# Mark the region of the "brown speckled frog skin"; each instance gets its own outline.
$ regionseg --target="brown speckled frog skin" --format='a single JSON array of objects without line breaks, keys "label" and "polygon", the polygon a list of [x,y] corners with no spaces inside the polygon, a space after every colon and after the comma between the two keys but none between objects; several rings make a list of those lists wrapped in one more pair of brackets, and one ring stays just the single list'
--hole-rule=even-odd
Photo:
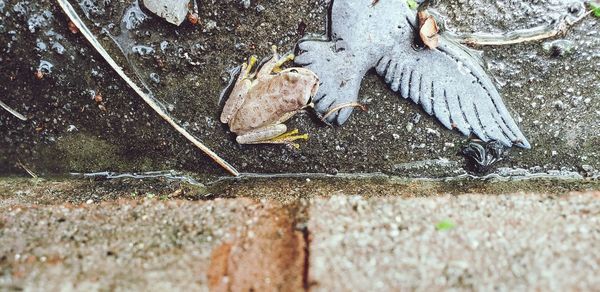
[{"label": "brown speckled frog skin", "polygon": [[250,60],[248,65],[244,64],[241,72],[224,107],[221,117],[221,122],[229,124],[230,130],[238,135],[236,141],[241,144],[287,144],[298,139],[305,139],[308,135],[296,135],[295,130],[285,135],[287,128],[283,123],[303,109],[312,106],[311,99],[318,90],[319,79],[312,71],[302,68],[290,68],[283,70],[279,69],[285,62],[293,60],[294,56],[289,55],[281,59],[273,47],[274,56],[267,62],[254,74],[249,74],[256,61],[254,57]]}]

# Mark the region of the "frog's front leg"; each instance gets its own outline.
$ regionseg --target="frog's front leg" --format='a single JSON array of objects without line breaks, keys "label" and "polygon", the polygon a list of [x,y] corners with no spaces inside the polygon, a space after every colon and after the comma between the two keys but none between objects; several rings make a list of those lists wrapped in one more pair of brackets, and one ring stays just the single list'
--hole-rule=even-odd
[{"label": "frog's front leg", "polygon": [[292,54],[289,54],[282,58],[280,57],[277,50],[277,46],[273,45],[272,48],[273,57],[266,63],[262,66],[260,70],[257,74],[257,78],[261,78],[268,77],[273,73],[279,73],[281,70],[281,66],[282,66],[289,61],[293,61],[296,55]]},{"label": "frog's front leg", "polygon": [[[295,56],[292,52],[284,57],[278,60],[275,64],[272,70],[273,73],[279,73],[281,70],[282,72],[281,66],[288,62],[294,61],[295,57]],[[276,48],[275,49],[276,51]]]},{"label": "frog's front leg", "polygon": [[246,133],[242,135],[237,136],[236,141],[240,144],[286,144],[299,148],[298,144],[293,142],[300,139],[304,140],[308,140],[308,134],[302,134],[298,135],[298,130],[294,130],[286,133],[287,129],[286,125],[282,124],[273,125],[251,131]]}]

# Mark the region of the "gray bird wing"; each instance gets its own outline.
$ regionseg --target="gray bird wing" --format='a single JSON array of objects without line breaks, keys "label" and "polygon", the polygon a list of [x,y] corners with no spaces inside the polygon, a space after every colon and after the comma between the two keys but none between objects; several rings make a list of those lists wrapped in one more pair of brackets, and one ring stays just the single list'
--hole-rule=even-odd
[{"label": "gray bird wing", "polygon": [[484,141],[496,140],[509,147],[513,145],[529,149],[530,145],[518,127],[508,111],[495,87],[483,68],[473,55],[463,46],[442,35],[437,49],[425,49],[417,51],[405,42],[399,42],[395,48],[380,59],[376,67],[377,73],[382,76],[393,91],[398,92],[405,98],[421,105],[425,112],[434,116],[448,129],[456,129],[465,135],[474,134]]}]

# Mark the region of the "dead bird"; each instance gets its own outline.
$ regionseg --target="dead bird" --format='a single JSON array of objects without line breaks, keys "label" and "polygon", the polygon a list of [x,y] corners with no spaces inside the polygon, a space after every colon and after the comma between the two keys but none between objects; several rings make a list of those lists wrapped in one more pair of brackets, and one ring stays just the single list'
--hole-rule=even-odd
[{"label": "dead bird", "polygon": [[495,87],[476,56],[466,48],[441,31],[436,45],[431,48],[418,48],[415,44],[415,36],[419,34],[419,24],[416,11],[409,8],[406,0],[393,0],[379,1],[374,6],[372,0],[332,0],[327,28],[328,34],[318,38],[304,38],[298,44],[299,55],[294,62],[315,72],[321,79],[320,89],[314,99],[316,111],[327,116],[327,120],[341,125],[346,123],[354,108],[343,106],[357,102],[362,79],[369,70],[375,68],[392,90],[422,106],[424,111],[434,116],[448,129],[456,129],[465,135],[474,134],[484,141],[496,140],[508,147],[514,145],[530,149],[530,144],[520,130],[508,111]]}]

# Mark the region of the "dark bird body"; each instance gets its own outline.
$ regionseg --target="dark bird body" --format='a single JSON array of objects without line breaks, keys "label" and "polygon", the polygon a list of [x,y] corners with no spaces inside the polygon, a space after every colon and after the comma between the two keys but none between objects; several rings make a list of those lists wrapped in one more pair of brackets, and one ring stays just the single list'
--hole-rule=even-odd
[{"label": "dark bird body", "polygon": [[[362,80],[369,70],[375,68],[392,90],[422,106],[425,112],[436,117],[446,128],[458,130],[465,135],[474,134],[484,141],[496,140],[507,146],[514,145],[530,149],[528,141],[521,132],[508,111],[494,85],[477,59],[463,46],[441,33],[438,47],[434,49],[416,48],[415,41],[418,31],[417,12],[409,8],[405,0],[385,0],[372,5],[373,0],[334,0],[331,7],[328,35],[321,39],[304,39],[297,45],[300,53],[295,62],[315,72],[322,82],[320,91],[315,97],[316,110],[323,114],[342,105],[356,102]],[[329,122],[344,124],[352,112],[352,108],[344,108],[328,117]]]}]

